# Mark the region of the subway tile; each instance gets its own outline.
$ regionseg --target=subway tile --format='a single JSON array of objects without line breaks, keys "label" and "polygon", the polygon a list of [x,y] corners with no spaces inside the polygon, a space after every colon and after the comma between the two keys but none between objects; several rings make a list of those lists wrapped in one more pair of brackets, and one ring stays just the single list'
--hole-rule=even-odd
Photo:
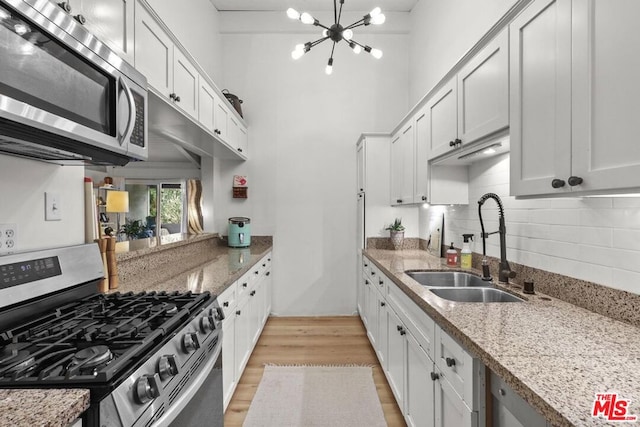
[{"label": "subway tile", "polygon": [[613,276],[611,284],[613,288],[624,290],[636,294],[640,294],[640,272],[636,272],[623,269],[619,269],[613,268]]},{"label": "subway tile", "polygon": [[585,245],[598,246],[612,247],[613,243],[613,231],[611,228],[599,227],[581,227],[581,238],[580,243]]},{"label": "subway tile", "polygon": [[[612,232],[613,236],[613,242],[612,246],[616,248],[623,249],[627,249],[636,251],[640,251],[640,230],[634,230],[626,229],[614,228]],[[640,264],[640,252],[638,252],[637,264]]]}]

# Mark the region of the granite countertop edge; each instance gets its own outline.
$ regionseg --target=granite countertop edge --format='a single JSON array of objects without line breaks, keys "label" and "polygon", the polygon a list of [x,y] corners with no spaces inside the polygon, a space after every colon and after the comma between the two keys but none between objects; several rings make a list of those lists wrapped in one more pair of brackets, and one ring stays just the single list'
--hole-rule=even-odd
[{"label": "granite countertop edge", "polygon": [[[583,316],[586,329],[593,322],[600,321],[612,330],[622,330],[626,336],[638,332],[638,328],[600,315],[537,292],[533,295],[523,295],[520,285],[495,284],[501,289],[525,299],[526,306],[507,304],[455,303],[439,298],[406,274],[405,270],[462,271],[480,275],[480,271],[474,269],[466,270],[447,266],[444,260],[421,250],[396,250],[364,249],[363,253],[413,301],[448,333],[500,377],[554,426],[605,425],[606,420],[574,413],[570,413],[568,401],[573,396],[569,384],[556,384],[558,388],[566,388],[566,400],[559,399],[560,392],[546,393],[537,381],[531,381],[531,372],[539,368],[540,372],[551,370],[545,363],[561,356],[561,352],[546,354],[537,350],[534,342],[530,354],[520,355],[516,353],[503,355],[491,348],[501,348],[488,338],[489,332],[478,332],[487,326],[486,322],[497,319],[505,323],[499,326],[504,329],[517,328],[509,324],[514,312],[524,309],[522,323],[530,313],[540,311],[551,320],[555,316],[561,320],[555,335],[574,334],[576,329],[571,329],[571,323],[580,324]],[[610,362],[610,357],[596,349],[587,350],[582,347],[574,349],[568,348],[564,357],[588,358],[596,362]],[[498,310],[513,311],[509,316],[484,318],[483,307],[494,313]],[[531,364],[525,369],[514,368],[525,363]],[[517,357],[526,362],[512,363]],[[462,321],[463,310],[469,319]],[[622,363],[618,362],[617,368],[623,370]],[[515,329],[510,335],[515,336],[519,332]],[[577,316],[574,322],[570,319],[571,315]],[[529,345],[526,340],[523,336],[523,345]],[[560,374],[556,381],[563,381]],[[512,310],[508,305],[519,307]],[[575,390],[576,394],[585,390]],[[619,360],[627,361],[623,356]],[[526,336],[526,329],[521,333]],[[549,381],[554,381],[551,375]]]},{"label": "granite countertop edge", "polygon": [[34,426],[53,427],[67,427],[78,418],[89,408],[90,398],[90,391],[85,389],[1,389],[0,394],[0,427],[30,427]]}]

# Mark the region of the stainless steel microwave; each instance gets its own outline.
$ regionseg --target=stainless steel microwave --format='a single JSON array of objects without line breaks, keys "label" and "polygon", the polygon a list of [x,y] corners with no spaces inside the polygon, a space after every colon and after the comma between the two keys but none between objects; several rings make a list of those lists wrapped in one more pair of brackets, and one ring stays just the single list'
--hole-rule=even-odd
[{"label": "stainless steel microwave", "polygon": [[147,160],[147,82],[145,77],[122,59],[55,3],[47,0],[0,0],[0,154],[9,154],[62,164],[76,163],[87,164],[125,165],[131,160]]}]

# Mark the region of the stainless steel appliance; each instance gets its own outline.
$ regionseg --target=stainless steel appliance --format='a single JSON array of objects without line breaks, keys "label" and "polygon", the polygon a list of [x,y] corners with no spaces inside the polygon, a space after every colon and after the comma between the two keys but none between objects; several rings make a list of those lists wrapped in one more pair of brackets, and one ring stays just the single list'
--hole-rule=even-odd
[{"label": "stainless steel appliance", "polygon": [[102,261],[96,244],[89,244],[0,257],[0,388],[84,388],[90,390],[90,407],[83,416],[83,425],[104,427],[185,425],[182,420],[192,417],[202,405],[201,397],[206,395],[207,426],[223,426],[222,368],[221,361],[222,332],[221,323],[223,315],[215,297],[207,293],[127,293],[97,294],[97,284],[102,276]]},{"label": "stainless steel appliance", "polygon": [[96,164],[125,165],[132,159],[147,160],[147,83],[145,77],[124,61],[55,3],[45,0],[0,0],[0,152],[62,164]]}]

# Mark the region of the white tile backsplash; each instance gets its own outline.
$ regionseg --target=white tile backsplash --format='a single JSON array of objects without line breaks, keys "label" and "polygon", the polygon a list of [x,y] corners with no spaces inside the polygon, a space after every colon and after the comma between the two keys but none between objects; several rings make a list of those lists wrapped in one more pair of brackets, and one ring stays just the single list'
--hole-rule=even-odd
[{"label": "white tile backsplash", "polygon": [[[482,253],[477,199],[489,191],[499,195],[504,204],[507,233],[507,257],[509,261],[631,292],[640,295],[640,197],[623,197],[520,199],[509,196],[509,154],[504,154],[469,166],[469,204],[465,206],[448,206],[444,207],[446,244],[452,241],[457,248],[462,247],[462,233],[473,233],[476,237],[471,246],[474,252]],[[489,199],[481,208],[486,232],[496,231],[498,227],[498,211],[496,203]],[[487,255],[499,258],[499,238],[497,234],[487,238]],[[420,210],[420,222],[429,221],[435,207]],[[438,212],[442,212],[442,207],[438,207]]]}]

